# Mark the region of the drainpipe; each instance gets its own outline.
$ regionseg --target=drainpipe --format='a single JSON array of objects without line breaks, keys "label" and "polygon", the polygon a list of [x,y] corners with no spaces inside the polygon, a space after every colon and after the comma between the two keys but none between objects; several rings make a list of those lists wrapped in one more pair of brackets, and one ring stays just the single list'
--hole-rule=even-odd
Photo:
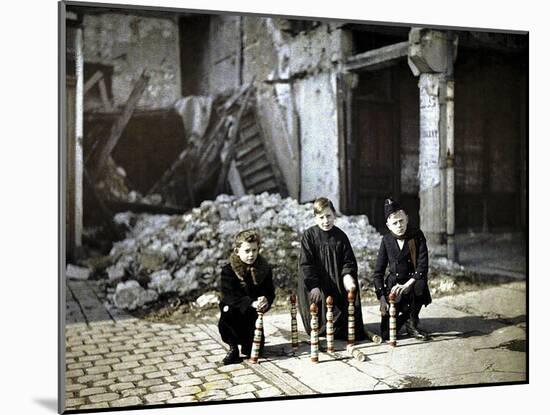
[{"label": "drainpipe", "polygon": [[453,36],[452,32],[447,32],[447,44],[448,42],[447,52],[446,91],[445,90],[446,100],[446,181],[446,222],[447,244],[447,258],[453,261],[458,261],[458,254],[455,242],[455,182],[454,159],[455,152],[454,145],[454,67],[453,63],[454,57]]}]

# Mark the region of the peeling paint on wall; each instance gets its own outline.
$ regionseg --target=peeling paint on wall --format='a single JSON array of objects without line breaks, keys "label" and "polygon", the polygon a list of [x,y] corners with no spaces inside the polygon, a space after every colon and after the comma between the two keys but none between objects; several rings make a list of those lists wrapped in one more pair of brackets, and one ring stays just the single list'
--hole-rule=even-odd
[{"label": "peeling paint on wall", "polygon": [[[339,60],[351,47],[350,39],[341,30],[326,24],[322,24],[309,31],[293,36],[284,30],[288,23],[287,19],[244,17],[244,62],[243,77],[245,82],[256,74],[258,94],[262,101],[263,112],[268,116],[267,109],[271,107],[271,114],[277,114],[278,121],[285,124],[278,127],[263,117],[261,121],[268,139],[275,143],[279,152],[279,161],[285,176],[290,194],[299,195],[302,201],[310,200],[322,194],[331,198],[337,206],[339,198],[338,141],[336,110],[336,90],[335,75]],[[283,153],[290,155],[290,160],[280,160]],[[285,146],[284,151],[280,150],[279,146]],[[289,173],[286,168],[294,171]]]},{"label": "peeling paint on wall", "polygon": [[164,108],[170,106],[180,95],[180,82],[178,54],[178,28],[173,20],[116,14],[104,14],[100,15],[85,15],[83,24],[84,28],[84,62],[99,63],[113,67],[112,87],[114,104],[119,107],[124,104],[141,73],[145,69],[150,76],[148,85],[138,104],[138,108],[147,109]]},{"label": "peeling paint on wall", "polygon": [[317,76],[298,81],[295,87],[297,107],[301,123],[300,127],[301,147],[301,201],[309,201],[321,196],[330,198],[338,210],[339,206],[338,153],[337,114],[333,91],[335,87],[335,76],[329,73],[324,73]]},{"label": "peeling paint on wall", "polygon": [[435,74],[421,74],[419,82],[420,108],[420,140],[419,163],[419,183],[421,191],[434,187],[440,183],[439,154],[439,103],[438,96],[439,76]]}]

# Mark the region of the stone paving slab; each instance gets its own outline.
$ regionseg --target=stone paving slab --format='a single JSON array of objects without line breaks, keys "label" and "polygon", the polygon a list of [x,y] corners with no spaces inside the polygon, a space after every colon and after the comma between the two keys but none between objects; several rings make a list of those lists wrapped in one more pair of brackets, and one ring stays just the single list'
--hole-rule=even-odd
[{"label": "stone paving slab", "polygon": [[[365,342],[356,345],[367,355],[367,361],[360,362],[345,355],[345,342],[336,342],[336,353],[320,352],[320,364],[310,363],[308,338],[303,331],[299,317],[300,347],[295,353],[290,346],[290,318],[288,314],[266,314],[265,319],[266,345],[264,358],[256,365],[247,361],[225,367],[221,362],[228,348],[220,338],[215,324],[176,324],[154,323],[134,318],[122,312],[111,312],[106,308],[90,280],[69,283],[67,309],[75,311],[66,315],[69,321],[66,327],[66,409],[115,408],[157,404],[175,404],[221,400],[266,398],[344,392],[503,382],[522,382],[526,377],[525,332],[526,328],[525,283],[519,282],[436,300],[421,312],[422,325],[434,335],[428,343],[400,336],[397,348]],[[378,331],[379,314],[376,306],[364,306],[363,311],[364,320],[371,331]]]}]

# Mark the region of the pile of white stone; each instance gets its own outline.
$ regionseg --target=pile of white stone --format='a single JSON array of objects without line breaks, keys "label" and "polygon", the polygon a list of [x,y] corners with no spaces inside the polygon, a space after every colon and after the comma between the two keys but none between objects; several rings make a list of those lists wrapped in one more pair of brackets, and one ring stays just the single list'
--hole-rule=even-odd
[{"label": "pile of white stone", "polygon": [[[110,295],[116,307],[131,310],[158,299],[161,294],[172,293],[191,301],[199,299],[201,294],[215,292],[218,288],[220,267],[227,263],[233,236],[242,229],[256,228],[262,237],[261,252],[274,267],[274,282],[277,287],[293,289],[296,283],[301,232],[314,224],[311,203],[301,204],[290,198],[283,199],[277,194],[265,194],[258,195],[247,195],[239,198],[222,194],[214,201],[205,201],[198,207],[183,215],[160,215],[121,213],[115,216],[115,222],[126,224],[130,229],[125,240],[115,243],[110,253],[112,265],[105,270],[114,292]],[[358,261],[360,276],[365,281],[370,270],[368,265],[379,246],[381,236],[369,223],[366,215],[352,216],[339,216],[335,222],[349,237]]]}]

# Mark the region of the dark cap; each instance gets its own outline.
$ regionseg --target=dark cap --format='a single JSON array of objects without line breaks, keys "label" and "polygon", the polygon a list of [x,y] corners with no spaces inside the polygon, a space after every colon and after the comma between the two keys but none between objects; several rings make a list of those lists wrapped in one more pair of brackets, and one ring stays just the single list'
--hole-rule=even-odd
[{"label": "dark cap", "polygon": [[403,209],[401,205],[396,201],[390,198],[389,198],[385,200],[384,205],[384,212],[385,220],[387,221],[389,216],[394,213],[398,211]]}]

